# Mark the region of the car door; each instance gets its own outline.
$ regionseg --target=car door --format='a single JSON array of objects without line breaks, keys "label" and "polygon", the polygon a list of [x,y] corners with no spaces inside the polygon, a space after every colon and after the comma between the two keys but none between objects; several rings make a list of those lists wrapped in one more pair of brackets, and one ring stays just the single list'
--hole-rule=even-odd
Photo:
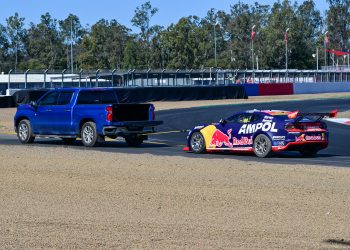
[{"label": "car door", "polygon": [[50,92],[46,95],[38,102],[38,106],[35,113],[33,125],[33,129],[35,134],[47,135],[51,134],[53,125],[57,120],[53,114],[53,107],[58,104],[57,103],[59,95],[59,91],[54,91]]},{"label": "car door", "polygon": [[239,148],[241,149],[252,145],[252,138],[254,131],[254,127],[252,123],[254,115],[249,113],[241,113],[243,114],[238,114],[231,117],[226,120],[226,123],[222,123],[217,126],[223,136],[222,140],[223,142],[221,146],[223,148],[231,148],[235,149]]},{"label": "car door", "polygon": [[57,104],[52,107],[52,111],[55,121],[51,128],[51,133],[57,135],[67,135],[76,133],[73,129],[72,124],[72,103],[73,99],[74,91],[61,91],[60,90],[58,99]]}]

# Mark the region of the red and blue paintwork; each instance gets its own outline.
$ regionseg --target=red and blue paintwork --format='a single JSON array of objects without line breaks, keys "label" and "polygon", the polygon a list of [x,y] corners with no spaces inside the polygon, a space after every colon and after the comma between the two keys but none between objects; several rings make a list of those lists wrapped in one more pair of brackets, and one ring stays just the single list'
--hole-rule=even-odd
[{"label": "red and blue paintwork", "polygon": [[254,139],[261,134],[265,134],[271,141],[272,147],[272,151],[298,151],[304,147],[311,147],[318,150],[325,149],[328,145],[329,139],[329,135],[327,127],[325,123],[321,121],[325,116],[336,117],[337,110],[330,113],[307,113],[303,114],[298,111],[262,110],[250,110],[236,113],[227,119],[213,124],[195,127],[189,133],[187,137],[187,144],[184,151],[192,151],[190,143],[191,135],[195,132],[199,132],[203,135],[207,152],[223,151],[242,152],[253,152]]}]

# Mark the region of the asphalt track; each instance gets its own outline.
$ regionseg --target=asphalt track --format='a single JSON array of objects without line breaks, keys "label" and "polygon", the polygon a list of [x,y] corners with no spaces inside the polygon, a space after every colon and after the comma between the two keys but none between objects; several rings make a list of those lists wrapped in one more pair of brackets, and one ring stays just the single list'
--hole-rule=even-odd
[{"label": "asphalt track", "polygon": [[[145,143],[139,148],[130,148],[122,141],[106,141],[102,146],[92,149],[88,149],[82,146],[81,142],[77,141],[75,145],[71,146],[64,145],[59,139],[37,139],[32,146],[45,147],[68,147],[83,150],[94,150],[113,153],[114,152],[136,154],[140,154],[147,153],[157,155],[182,156],[195,158],[202,157],[209,159],[220,158],[237,159],[252,163],[259,161],[274,164],[306,164],[330,166],[345,167],[350,167],[350,126],[327,122],[330,133],[330,144],[328,148],[319,152],[317,156],[310,158],[305,158],[296,152],[285,152],[277,154],[274,157],[266,159],[260,159],[251,154],[227,154],[222,153],[198,155],[181,151],[186,142],[186,133],[172,133],[168,134],[152,135],[149,141]],[[164,120],[164,125],[159,127],[157,131],[168,131],[188,129],[198,125],[216,122],[222,118],[230,116],[233,112],[252,109],[270,109],[293,110],[300,110],[304,112],[328,112],[334,109],[341,111],[345,111],[350,110],[350,99],[340,98],[342,99],[324,99],[301,101],[292,101],[267,103],[226,105],[210,106],[195,108],[160,111],[157,112],[157,120]],[[0,137],[0,144],[5,145],[21,145],[18,141],[16,135],[6,135],[2,134]]]}]

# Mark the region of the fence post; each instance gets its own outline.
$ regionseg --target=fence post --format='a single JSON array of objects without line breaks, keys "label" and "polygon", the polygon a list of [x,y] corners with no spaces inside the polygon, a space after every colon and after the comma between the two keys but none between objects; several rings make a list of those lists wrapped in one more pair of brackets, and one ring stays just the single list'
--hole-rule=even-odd
[{"label": "fence post", "polygon": [[46,78],[48,70],[47,68],[46,70],[44,70],[43,74],[44,72],[44,79],[43,88],[46,88]]},{"label": "fence post", "polygon": [[100,69],[99,69],[95,71],[97,72],[95,74],[96,80],[96,87],[99,87],[99,82],[98,81]]},{"label": "fence post", "polygon": [[82,78],[83,69],[80,69],[79,74],[79,89],[81,86],[81,76]]},{"label": "fence post", "polygon": [[111,78],[112,82],[112,87],[114,87],[114,75],[116,71],[116,69],[113,69],[112,72],[112,80]]},{"label": "fence post", "polygon": [[64,75],[67,69],[64,69],[61,74],[61,86],[63,89],[64,81]]},{"label": "fence post", "polygon": [[11,78],[11,74],[13,70],[12,68],[8,73],[8,95],[10,96],[11,95],[10,92],[10,88]]},{"label": "fence post", "polygon": [[27,69],[25,72],[25,90],[27,87],[27,77],[28,73],[30,70],[31,69]]}]

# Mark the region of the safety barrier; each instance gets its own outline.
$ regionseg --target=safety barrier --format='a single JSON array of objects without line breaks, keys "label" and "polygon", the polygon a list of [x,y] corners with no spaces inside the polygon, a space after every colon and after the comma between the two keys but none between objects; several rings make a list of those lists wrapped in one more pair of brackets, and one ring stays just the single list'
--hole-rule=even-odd
[{"label": "safety barrier", "polygon": [[346,92],[350,92],[350,82],[331,82],[327,83],[294,83],[293,88],[294,86],[294,94],[306,94],[327,93]]}]

